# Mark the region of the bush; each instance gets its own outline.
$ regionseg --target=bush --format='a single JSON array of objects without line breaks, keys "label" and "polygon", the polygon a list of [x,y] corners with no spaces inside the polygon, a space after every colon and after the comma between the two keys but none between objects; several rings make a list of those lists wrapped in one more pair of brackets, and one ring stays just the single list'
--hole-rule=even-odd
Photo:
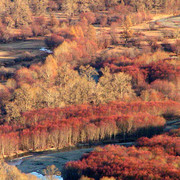
[{"label": "bush", "polygon": [[180,155],[180,151],[179,144],[180,146],[180,141],[179,137],[175,137],[163,134],[163,135],[154,136],[153,138],[149,138],[145,137],[139,138],[137,141],[137,146],[142,147],[163,147],[165,152],[166,152],[171,155],[178,156]]},{"label": "bush", "polygon": [[141,180],[150,179],[162,179],[179,180],[179,168],[178,164],[180,161],[180,157],[167,154],[162,147],[144,148],[139,148],[131,147],[127,148],[122,146],[114,145],[108,145],[104,147],[98,147],[93,151],[83,156],[80,160],[72,162],[68,162],[65,166],[63,176],[65,180],[70,179],[75,180],[82,175],[97,179],[104,177],[102,176],[113,177],[116,179],[120,179],[124,180],[129,179],[136,179],[134,180],[143,179]]},{"label": "bush", "polygon": [[33,33],[31,28],[29,27],[23,27],[21,30],[21,35],[20,35],[23,40],[24,38],[24,40],[28,38],[29,37],[33,36]]},{"label": "bush", "polygon": [[86,17],[88,24],[92,24],[96,21],[96,17],[94,13],[92,12],[84,12],[80,14],[80,18],[82,21],[84,17],[85,19]]},{"label": "bush", "polygon": [[160,50],[161,46],[157,41],[156,39],[151,39],[149,40],[149,44],[151,48],[152,53],[153,52],[157,52],[156,51]]},{"label": "bush", "polygon": [[171,51],[175,53],[177,54],[175,55],[179,55],[180,53],[180,40],[176,40],[175,43],[170,45]]},{"label": "bush", "polygon": [[45,44],[50,48],[52,49],[57,47],[64,42],[64,38],[61,36],[56,35],[58,34],[52,34],[51,36],[46,38],[45,40]]},{"label": "bush", "polygon": [[156,80],[151,83],[151,88],[152,88],[160,92],[161,92],[167,97],[171,99],[176,100],[173,98],[175,98],[177,93],[177,89],[175,85],[176,84],[171,83],[173,82],[169,82],[166,80]]},{"label": "bush", "polygon": [[167,80],[171,81],[175,79],[176,75],[176,73],[175,66],[166,62],[160,61],[156,62],[153,62],[146,66],[143,67],[148,71],[148,75],[147,80],[150,82],[152,82],[156,80],[157,79]]},{"label": "bush", "polygon": [[43,31],[40,25],[38,25],[34,23],[34,24],[31,25],[33,36],[37,37],[38,36],[44,35]]},{"label": "bush", "polygon": [[106,15],[102,15],[104,16],[101,16],[100,21],[100,25],[103,27],[107,25],[107,23],[108,19]]}]

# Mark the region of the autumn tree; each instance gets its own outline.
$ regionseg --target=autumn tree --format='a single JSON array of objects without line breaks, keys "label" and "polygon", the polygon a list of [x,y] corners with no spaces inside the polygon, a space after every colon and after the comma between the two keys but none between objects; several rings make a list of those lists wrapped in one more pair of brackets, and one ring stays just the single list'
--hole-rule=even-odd
[{"label": "autumn tree", "polygon": [[30,2],[29,0],[29,5],[32,10],[33,13],[37,15],[41,15],[46,13],[47,12],[48,0],[31,0]]},{"label": "autumn tree", "polygon": [[90,80],[94,77],[92,76],[98,75],[97,71],[92,67],[89,65],[85,66],[81,66],[79,70],[80,70],[80,74],[83,76],[84,76],[89,80]]},{"label": "autumn tree", "polygon": [[1,180],[11,179],[28,180],[38,180],[38,178],[36,176],[28,174],[22,173],[19,171],[17,167],[10,165],[9,165],[6,163],[2,161],[0,161],[0,172]]},{"label": "autumn tree", "polygon": [[102,70],[103,75],[99,80],[98,87],[100,90],[100,96],[103,100],[104,101],[110,101],[123,98],[127,94],[131,96],[133,93],[133,91],[131,85],[131,77],[128,75],[122,72],[115,74],[110,74],[110,70],[107,68],[103,69]]},{"label": "autumn tree", "polygon": [[48,167],[44,170],[43,170],[46,176],[46,179],[49,180],[53,180],[55,175],[60,176],[61,174],[61,173],[55,165],[50,165],[52,166],[46,166]]},{"label": "autumn tree", "polygon": [[14,20],[15,24],[16,28],[17,27],[24,25],[28,25],[31,21],[32,23],[32,13],[27,1],[19,0],[15,0],[11,3],[13,3],[13,7],[10,11],[12,12],[10,12],[12,15],[12,19]]},{"label": "autumn tree", "polygon": [[144,8],[144,4],[145,6],[144,0],[138,0],[140,1],[132,0],[130,1],[130,5],[132,5],[134,7],[135,11],[143,10]]},{"label": "autumn tree", "polygon": [[127,43],[129,39],[130,38],[131,38],[133,34],[133,30],[131,30],[132,22],[130,17],[128,16],[126,16],[126,17],[123,24],[124,32],[123,30],[123,35],[125,39],[125,43]]},{"label": "autumn tree", "polygon": [[0,13],[3,14],[9,14],[10,12],[10,11],[12,4],[11,0],[1,0],[0,3]]},{"label": "autumn tree", "polygon": [[62,4],[62,10],[69,16],[74,16],[74,14],[76,13],[78,6],[78,2],[77,4],[78,0],[64,0]]},{"label": "autumn tree", "polygon": [[111,7],[118,4],[118,0],[105,0],[105,6],[107,7]]}]

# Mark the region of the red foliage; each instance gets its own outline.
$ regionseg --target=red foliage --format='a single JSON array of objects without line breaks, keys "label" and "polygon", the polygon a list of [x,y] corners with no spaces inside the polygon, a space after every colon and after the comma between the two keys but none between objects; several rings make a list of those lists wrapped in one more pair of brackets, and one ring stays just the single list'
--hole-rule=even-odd
[{"label": "red foliage", "polygon": [[[160,131],[165,124],[165,120],[158,115],[164,114],[172,108],[174,110],[180,108],[180,104],[172,101],[162,102],[140,102],[132,102],[128,103],[122,102],[113,102],[99,106],[87,105],[83,105],[71,106],[63,108],[56,108],[52,109],[48,108],[26,112],[22,114],[23,121],[24,123],[20,125],[10,124],[5,124],[0,126],[0,134],[5,134],[7,138],[9,133],[15,132],[17,135],[13,137],[18,139],[18,146],[20,150],[35,150],[40,149],[55,148],[59,149],[65,147],[76,144],[80,142],[84,142],[97,141],[105,139],[109,139],[116,136],[124,139],[129,137],[136,138],[143,136],[149,136]],[[1,138],[0,143],[3,143]],[[12,145],[15,142],[11,141]]]},{"label": "red foliage", "polygon": [[63,37],[56,34],[52,34],[51,36],[46,38],[45,41],[46,45],[50,48],[54,48],[57,47],[64,42],[64,38]]},{"label": "red foliage", "polygon": [[19,139],[18,132],[13,132],[5,134],[0,134],[0,155],[2,155],[2,157],[11,155],[13,154],[14,156],[16,152],[17,153],[19,149]]},{"label": "red foliage", "polygon": [[180,162],[180,157],[168,155],[162,148],[147,148],[149,149],[131,147],[127,148],[122,146],[113,145],[109,145],[102,148],[101,147],[97,148],[93,151],[88,154],[84,155],[81,160],[73,162],[69,162],[65,165],[63,178],[65,179],[73,179],[71,180],[77,179],[82,175],[88,176],[97,179],[99,179],[104,176],[112,177],[123,179],[138,179],[136,180],[143,179],[141,180],[150,179],[165,179],[178,180],[180,173],[179,168],[175,164]]},{"label": "red foliage", "polygon": [[84,12],[80,14],[80,18],[83,22],[83,18],[86,18],[88,23],[88,24],[92,24],[96,21],[96,17],[94,13],[92,12]]},{"label": "red foliage", "polygon": [[145,67],[145,68],[148,72],[148,81],[151,82],[157,79],[160,79],[173,80],[175,77],[176,72],[175,67],[174,65],[161,61],[157,61],[159,62],[153,62],[146,66]]},{"label": "red foliage", "polygon": [[175,155],[180,155],[180,139],[179,137],[175,137],[166,135],[157,135],[159,136],[154,136],[154,137],[150,139],[146,137],[143,137],[137,140],[137,145],[141,147],[163,147],[168,154]]},{"label": "red foliage", "polygon": [[150,83],[158,79],[162,80],[175,81],[176,77],[177,79],[179,75],[179,71],[178,66],[174,66],[174,65],[169,63],[164,60],[161,60],[156,62],[152,62],[149,64],[145,64],[143,65],[142,63],[138,62],[138,57],[134,58],[129,58],[122,56],[120,57],[115,57],[117,58],[109,57],[104,57],[105,60],[104,60],[95,65],[101,67],[103,66],[104,67],[108,66],[110,69],[112,74],[113,73],[124,72],[129,74],[132,76],[134,85],[139,84],[137,85],[142,85],[146,82]]}]

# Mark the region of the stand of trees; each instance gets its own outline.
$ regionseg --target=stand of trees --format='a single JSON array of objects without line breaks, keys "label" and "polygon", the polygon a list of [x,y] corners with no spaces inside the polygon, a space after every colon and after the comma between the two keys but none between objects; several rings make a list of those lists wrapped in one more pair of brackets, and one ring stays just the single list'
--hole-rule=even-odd
[{"label": "stand of trees", "polygon": [[82,175],[92,179],[101,179],[105,178],[120,179],[124,180],[125,179],[166,179],[179,180],[180,170],[179,164],[180,160],[179,154],[180,152],[179,145],[180,141],[179,137],[175,137],[166,135],[160,135],[154,137],[150,139],[146,138],[142,138],[138,140],[138,145],[142,147],[131,147],[127,148],[122,146],[113,145],[109,145],[102,148],[102,147],[95,148],[95,150],[87,154],[83,155],[81,159],[77,161],[72,162],[68,162],[65,166],[63,174],[64,179],[79,179]]},{"label": "stand of trees", "polygon": [[[5,85],[1,85],[0,94],[1,101],[0,136],[1,156],[9,156],[20,151],[39,150],[54,148],[58,149],[76,144],[82,142],[100,141],[104,139],[109,139],[119,137],[124,140],[128,138],[144,136],[150,136],[155,133],[159,133],[165,124],[165,120],[161,117],[179,117],[179,103],[177,101],[179,97],[177,89],[178,87],[178,70],[177,66],[166,60],[166,55],[161,52],[150,53],[133,58],[123,56],[114,58],[108,57],[95,58],[98,46],[94,29],[87,21],[85,27],[82,20],[77,24],[63,31],[60,31],[59,36],[64,40],[54,50],[53,54],[47,57],[44,63],[32,65],[28,68],[22,68],[17,71],[13,79],[9,79]],[[166,83],[167,87],[163,87],[164,83]],[[91,66],[86,64],[93,64]],[[83,106],[82,104],[89,104]],[[68,108],[69,105],[73,105]]]},{"label": "stand of trees", "polygon": [[165,124],[165,120],[161,116],[169,111],[178,113],[180,104],[172,101],[164,102],[139,102],[133,102],[129,103],[119,102],[113,102],[99,106],[91,105],[79,105],[62,108],[49,109],[49,108],[33,111],[23,113],[20,119],[5,123],[0,126],[0,148],[1,156],[6,157],[21,152],[51,149],[51,148],[58,149],[74,145],[78,143],[92,142],[96,142],[109,139],[115,139],[126,140],[130,138],[135,139],[139,137],[146,136],[150,137],[154,134],[161,132]]},{"label": "stand of trees", "polygon": [[[132,36],[133,32],[126,25],[127,19],[129,19],[130,24],[137,24],[150,19],[152,17],[151,13],[157,12],[161,12],[178,14],[179,10],[178,8],[180,5],[178,0],[166,0],[162,1],[158,0],[139,1],[129,0],[124,0],[120,1],[116,0],[54,0],[31,0],[33,1],[25,0],[2,0],[0,3],[0,42],[5,42],[15,41],[19,39],[23,39],[34,36],[42,36],[51,34],[53,31],[58,32],[58,29],[63,25],[59,22],[65,19],[56,19],[56,15],[52,15],[58,10],[66,14],[69,19],[65,21],[68,25],[68,21],[74,23],[73,18],[74,14],[78,20],[78,16],[89,20],[95,19],[91,23],[100,24],[103,26],[107,26],[111,25],[115,23],[119,26],[125,27],[125,32],[124,37],[127,39]],[[106,13],[102,13],[101,11],[106,11]]]}]

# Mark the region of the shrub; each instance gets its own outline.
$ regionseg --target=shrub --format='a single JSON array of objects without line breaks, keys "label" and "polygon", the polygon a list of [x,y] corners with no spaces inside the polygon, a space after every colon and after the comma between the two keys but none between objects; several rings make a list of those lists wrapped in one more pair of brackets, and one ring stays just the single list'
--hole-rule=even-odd
[{"label": "shrub", "polygon": [[39,36],[40,36],[44,34],[42,29],[41,26],[34,23],[34,24],[31,25],[33,36],[36,36],[34,37]]},{"label": "shrub", "polygon": [[88,24],[92,24],[96,21],[96,17],[94,13],[92,12],[84,12],[80,14],[80,18],[82,21],[84,17],[85,19],[86,17]]},{"label": "shrub", "polygon": [[17,168],[17,167],[10,165],[8,165],[8,164],[4,162],[0,162],[0,168],[1,180],[11,179],[26,180],[37,180],[39,179],[34,176],[29,174],[28,175],[20,172]]},{"label": "shrub", "polygon": [[108,19],[106,15],[105,15],[101,17],[100,20],[100,25],[103,27],[107,25],[107,23]]},{"label": "shrub", "polygon": [[177,137],[169,136],[164,134],[162,135],[154,136],[153,138],[149,138],[145,137],[139,138],[137,141],[137,146],[142,147],[163,147],[165,152],[169,153],[168,154],[176,156],[177,154],[179,157],[180,153],[180,151],[179,144],[180,146],[180,141],[179,137]]},{"label": "shrub", "polygon": [[68,162],[65,166],[63,176],[65,180],[70,179],[75,180],[82,175],[97,179],[104,177],[102,176],[113,177],[116,179],[123,179],[123,180],[131,178],[132,179],[143,179],[143,180],[152,178],[178,180],[179,176],[179,169],[178,164],[180,160],[180,156],[173,156],[169,155],[161,148],[139,148],[131,147],[127,148],[122,146],[112,145],[108,145],[106,146],[97,148],[93,151],[83,156],[80,160],[72,162]]},{"label": "shrub", "polygon": [[151,83],[151,88],[152,88],[160,92],[161,92],[167,97],[174,100],[174,97],[175,99],[177,93],[177,89],[175,85],[176,84],[171,83],[173,82],[169,82],[166,80],[156,80]]},{"label": "shrub", "polygon": [[26,39],[29,37],[33,36],[33,33],[31,28],[29,27],[23,27],[21,30],[21,38],[25,40]]},{"label": "shrub", "polygon": [[174,80],[176,72],[175,67],[175,66],[166,62],[160,61],[156,62],[153,62],[146,66],[144,66],[145,68],[148,72],[148,79],[146,79],[150,82],[152,82],[156,80],[157,79],[170,80]]},{"label": "shrub", "polygon": [[52,49],[57,47],[64,42],[64,38],[63,37],[56,34],[52,34],[51,36],[46,38],[45,40],[45,44],[50,48]]}]

